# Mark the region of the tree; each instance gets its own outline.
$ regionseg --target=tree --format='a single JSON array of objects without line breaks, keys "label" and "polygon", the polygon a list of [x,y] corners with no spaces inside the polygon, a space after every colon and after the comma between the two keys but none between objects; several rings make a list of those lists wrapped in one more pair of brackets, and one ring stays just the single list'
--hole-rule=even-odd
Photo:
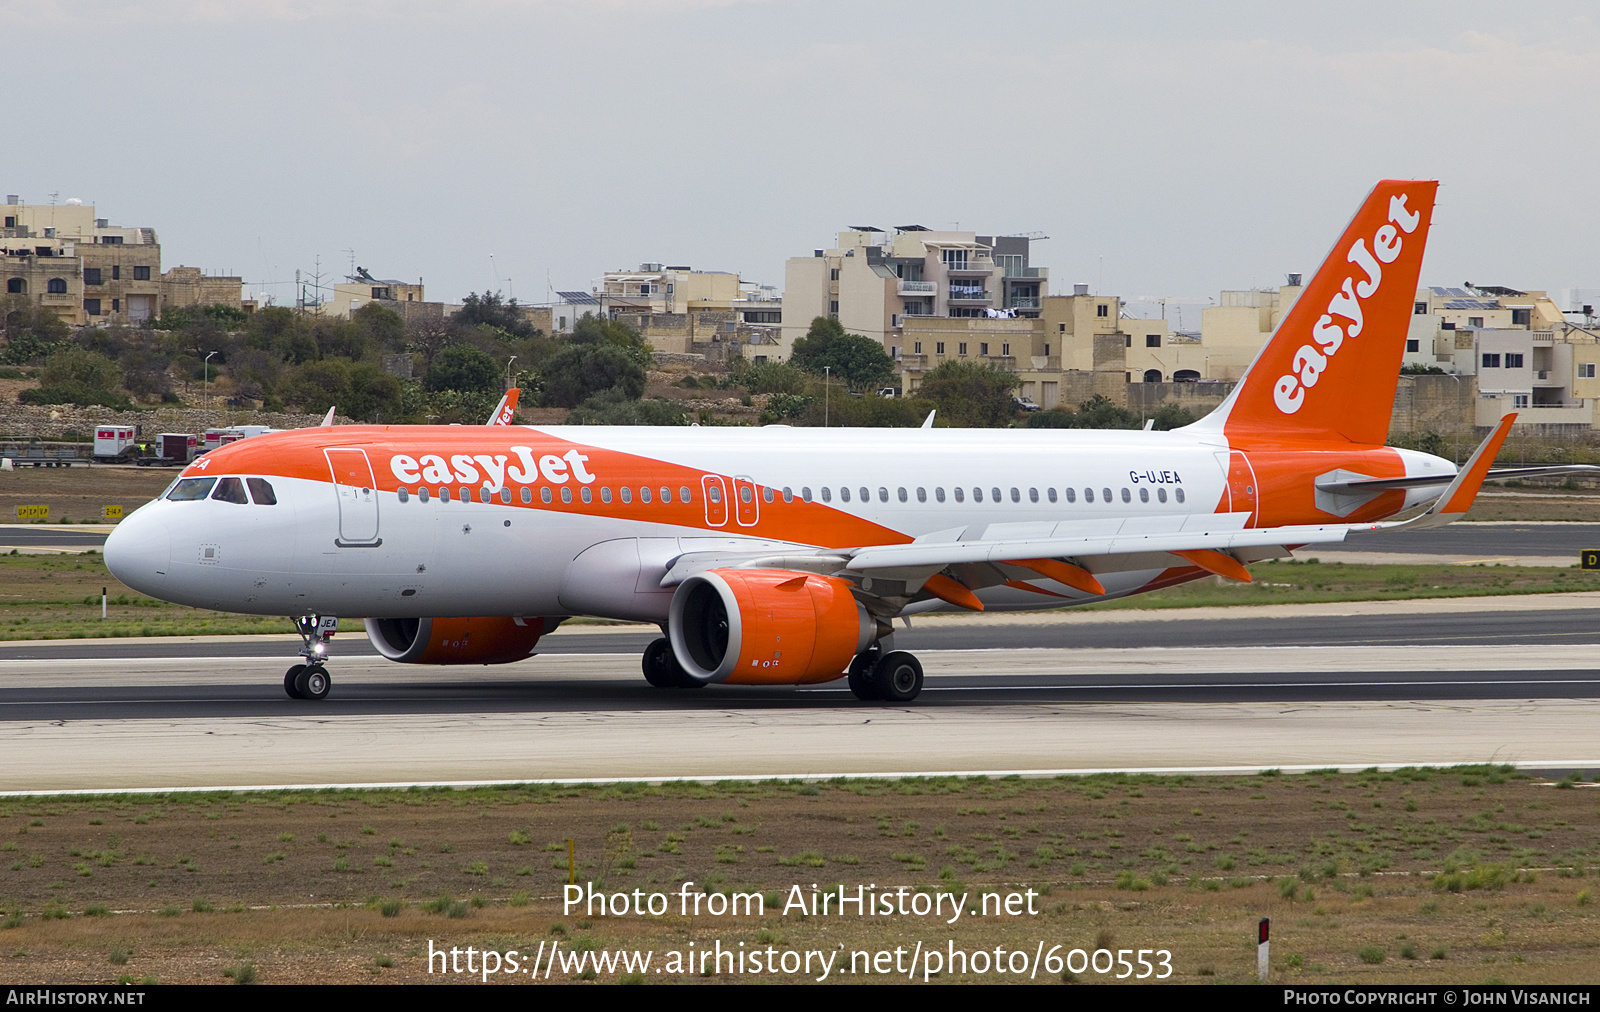
[{"label": "tree", "polygon": [[4,320],[6,345],[2,358],[5,363],[15,365],[26,364],[47,357],[57,345],[69,336],[70,328],[53,312],[35,304],[26,296],[19,295],[6,298],[0,305],[0,319]]},{"label": "tree", "polygon": [[575,324],[567,344],[575,346],[609,346],[625,352],[630,359],[644,369],[653,365],[653,352],[647,341],[634,329],[625,324],[586,313]]},{"label": "tree", "polygon": [[940,417],[949,424],[959,427],[1003,427],[1009,425],[1015,414],[1012,392],[1020,382],[1014,373],[991,363],[982,365],[958,361],[947,361],[925,374],[917,395],[937,403]]},{"label": "tree", "polygon": [[874,389],[885,384],[893,375],[894,362],[878,342],[864,336],[846,333],[840,323],[833,317],[815,317],[806,336],[795,342],[790,361],[799,368],[817,375],[824,375],[825,369],[834,377],[843,379],[851,390]]},{"label": "tree", "polygon": [[625,399],[637,399],[643,394],[647,378],[644,369],[627,350],[608,343],[573,343],[557,352],[546,368],[544,378],[546,382],[545,401],[552,406],[575,407],[601,391],[615,390]]},{"label": "tree", "polygon": [[351,321],[366,337],[371,344],[386,351],[397,351],[404,347],[405,327],[400,315],[375,301],[369,301],[351,314]]},{"label": "tree", "polygon": [[53,353],[40,371],[41,387],[23,391],[19,398],[23,403],[44,404],[73,403],[83,405],[95,404],[120,408],[131,406],[126,395],[114,392],[120,373],[115,362],[96,352],[74,347],[67,347]]},{"label": "tree", "polygon": [[481,295],[469,293],[462,305],[450,319],[451,327],[459,331],[485,325],[499,329],[517,338],[525,338],[533,336],[536,330],[524,315],[515,298],[503,302],[499,292],[486,292]]},{"label": "tree", "polygon": [[1142,426],[1142,419],[1132,411],[1118,406],[1103,395],[1097,394],[1081,403],[1074,417],[1074,428],[1107,429],[1136,429]]},{"label": "tree", "polygon": [[398,378],[386,372],[379,366],[370,362],[358,362],[351,366],[347,375],[347,391],[344,402],[340,406],[348,416],[359,420],[376,423],[399,421],[403,413],[402,386]]},{"label": "tree", "polygon": [[489,392],[499,389],[502,373],[499,365],[485,353],[469,345],[459,344],[448,348],[438,355],[425,377],[424,386],[428,391],[455,390],[465,392]]}]

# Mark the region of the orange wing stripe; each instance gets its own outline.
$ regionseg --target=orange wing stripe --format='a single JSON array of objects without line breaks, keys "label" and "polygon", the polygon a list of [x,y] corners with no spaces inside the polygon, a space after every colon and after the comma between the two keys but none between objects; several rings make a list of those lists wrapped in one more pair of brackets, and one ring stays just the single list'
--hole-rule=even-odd
[{"label": "orange wing stripe", "polygon": [[1106,592],[1104,586],[1088,571],[1078,566],[1056,560],[1046,559],[1024,559],[1022,560],[1009,560],[1006,564],[1027,568],[1059,583],[1087,593],[1103,596]]},{"label": "orange wing stripe", "polygon": [[1228,554],[1213,550],[1184,550],[1170,553],[1182,558],[1196,566],[1214,574],[1228,579],[1247,583],[1252,582],[1252,578],[1246,568],[1237,560]]},{"label": "orange wing stripe", "polygon": [[967,587],[955,580],[940,574],[935,574],[926,580],[923,588],[938,598],[957,606],[980,612],[984,610],[984,605]]}]

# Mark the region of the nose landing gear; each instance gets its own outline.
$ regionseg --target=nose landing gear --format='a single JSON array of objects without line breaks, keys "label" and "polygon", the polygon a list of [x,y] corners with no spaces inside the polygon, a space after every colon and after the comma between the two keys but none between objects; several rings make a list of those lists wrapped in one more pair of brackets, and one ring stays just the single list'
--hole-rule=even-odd
[{"label": "nose landing gear", "polygon": [[291,666],[285,674],[284,689],[289,698],[319,701],[326,698],[331,688],[331,678],[325,666],[327,643],[337,631],[337,616],[305,615],[295,619],[297,632],[301,635],[304,645],[299,654],[306,662]]}]

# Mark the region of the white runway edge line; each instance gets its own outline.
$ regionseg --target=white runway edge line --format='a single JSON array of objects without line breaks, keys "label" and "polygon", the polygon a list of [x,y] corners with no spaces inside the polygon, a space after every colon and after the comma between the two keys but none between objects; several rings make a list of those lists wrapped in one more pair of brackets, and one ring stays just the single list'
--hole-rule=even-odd
[{"label": "white runway edge line", "polygon": [[0,791],[0,798],[99,797],[130,795],[296,792],[347,790],[469,789],[487,787],[554,786],[600,786],[620,784],[714,784],[726,782],[751,783],[821,783],[844,780],[887,780],[953,778],[1045,778],[1104,775],[1199,776],[1249,776],[1271,771],[1287,774],[1334,770],[1340,773],[1383,772],[1424,767],[1447,772],[1456,768],[1510,765],[1519,770],[1570,769],[1600,771],[1600,758],[1581,760],[1540,760],[1513,764],[1483,763],[1440,762],[1319,765],[1115,768],[1081,768],[923,772],[883,772],[799,774],[779,776],[765,774],[716,776],[571,778],[404,782],[367,782],[236,786]]}]

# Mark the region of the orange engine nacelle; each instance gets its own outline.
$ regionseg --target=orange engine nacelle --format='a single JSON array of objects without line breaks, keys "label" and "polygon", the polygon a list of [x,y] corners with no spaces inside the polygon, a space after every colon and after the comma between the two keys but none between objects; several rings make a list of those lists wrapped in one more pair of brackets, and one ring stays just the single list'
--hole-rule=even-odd
[{"label": "orange engine nacelle", "polygon": [[366,619],[365,624],[369,638],[380,654],[391,661],[424,664],[495,664],[512,662],[532,656],[538,640],[549,625],[545,618],[492,617]]},{"label": "orange engine nacelle", "polygon": [[737,684],[798,684],[828,681],[842,676],[854,655],[870,644],[878,626],[851,594],[851,585],[842,579],[780,570],[748,569],[717,569],[689,577],[677,589],[670,605],[668,631],[673,651],[684,671],[697,681]]}]

